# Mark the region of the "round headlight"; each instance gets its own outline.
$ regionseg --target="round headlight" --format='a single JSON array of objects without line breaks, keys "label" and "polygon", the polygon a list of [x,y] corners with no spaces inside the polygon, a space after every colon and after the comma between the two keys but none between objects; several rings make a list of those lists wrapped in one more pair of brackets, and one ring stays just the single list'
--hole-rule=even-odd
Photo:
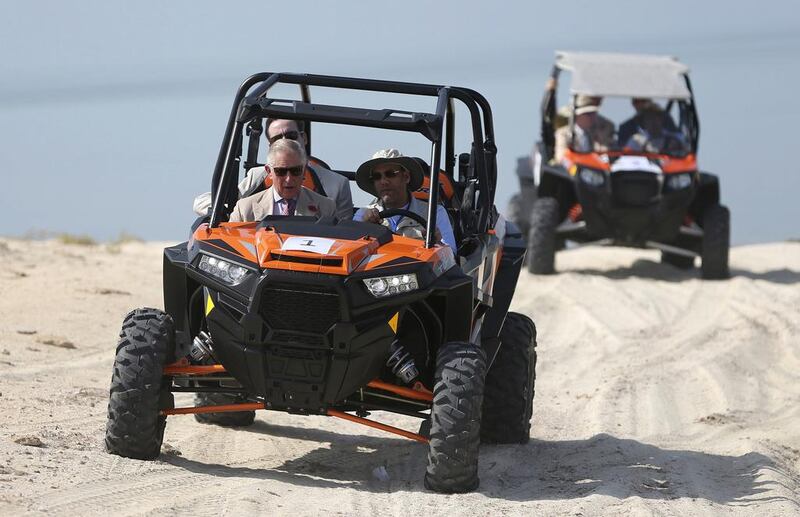
[{"label": "round headlight", "polygon": [[230,285],[237,285],[243,281],[250,271],[245,267],[230,263],[224,260],[213,257],[204,254],[199,262],[198,267],[201,271],[209,274]]},{"label": "round headlight", "polygon": [[582,168],[579,173],[579,177],[583,182],[595,187],[600,186],[604,183],[604,176],[602,172],[591,169],[586,168]]},{"label": "round headlight", "polygon": [[670,189],[674,190],[678,190],[686,188],[690,186],[692,182],[692,178],[691,173],[684,173],[680,174],[674,174],[666,176],[666,184]]},{"label": "round headlight", "polygon": [[231,265],[228,270],[228,275],[233,282],[237,282],[243,278],[246,275],[247,271],[245,268],[233,265]]},{"label": "round headlight", "polygon": [[372,293],[376,295],[379,295],[385,292],[388,288],[388,283],[383,278],[379,278],[371,281],[369,287]]}]

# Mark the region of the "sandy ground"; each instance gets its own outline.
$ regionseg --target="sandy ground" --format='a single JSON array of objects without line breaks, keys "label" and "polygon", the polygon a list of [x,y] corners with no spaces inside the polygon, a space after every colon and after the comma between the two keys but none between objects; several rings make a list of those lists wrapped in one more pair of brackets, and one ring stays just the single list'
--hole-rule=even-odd
[{"label": "sandy ground", "polygon": [[[161,243],[130,243],[120,248],[0,239],[0,482],[0,515],[126,515],[155,514],[232,515],[257,513],[273,515],[704,515],[800,515],[800,243],[781,243],[733,248],[731,281],[703,282],[696,275],[658,264],[656,253],[621,249],[575,249],[558,255],[559,276],[535,277],[523,273],[513,309],[533,316],[539,330],[539,359],[532,441],[526,446],[482,446],[479,491],[466,495],[443,496],[423,490],[426,447],[338,419],[260,412],[255,426],[245,430],[228,430],[196,423],[190,415],[169,418],[162,458],[148,463],[105,454],[102,445],[109,382],[118,328],[125,313],[138,306],[161,306]],[[407,418],[384,415],[390,423],[414,428]],[[375,473],[384,466],[389,478]]]}]

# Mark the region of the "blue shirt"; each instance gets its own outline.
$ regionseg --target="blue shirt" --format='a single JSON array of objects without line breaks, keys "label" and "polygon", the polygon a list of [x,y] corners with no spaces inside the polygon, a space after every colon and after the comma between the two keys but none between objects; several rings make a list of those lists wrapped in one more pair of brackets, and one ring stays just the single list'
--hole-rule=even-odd
[{"label": "blue shirt", "polygon": [[[454,254],[457,250],[454,233],[446,209],[441,205],[437,205],[436,226],[442,237],[442,241],[452,249]],[[404,216],[398,215],[387,219],[392,230],[396,231],[397,227]],[[362,222],[367,208],[359,208],[352,218]],[[410,202],[402,208],[408,210]]]}]

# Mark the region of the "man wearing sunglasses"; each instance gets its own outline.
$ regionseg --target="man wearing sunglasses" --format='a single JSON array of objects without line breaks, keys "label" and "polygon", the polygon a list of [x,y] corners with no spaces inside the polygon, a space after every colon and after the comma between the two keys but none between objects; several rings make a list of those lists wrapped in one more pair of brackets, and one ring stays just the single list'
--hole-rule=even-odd
[{"label": "man wearing sunglasses", "polygon": [[259,221],[268,215],[305,216],[313,216],[318,218],[334,216],[336,212],[336,205],[332,200],[302,186],[306,171],[307,161],[304,147],[298,141],[287,139],[278,139],[270,147],[265,168],[272,184],[268,189],[239,200],[230,215],[230,222]]},{"label": "man wearing sunglasses", "polygon": [[[428,203],[414,197],[411,193],[420,188],[424,179],[423,165],[419,159],[403,156],[396,148],[377,151],[371,159],[360,166],[356,173],[356,181],[360,188],[376,196],[375,200],[368,206],[357,211],[352,219],[380,224],[389,227],[394,233],[413,238],[424,239],[425,227],[411,218],[399,215],[383,219],[379,217],[379,212],[390,209],[406,209],[427,219],[428,211]],[[447,212],[442,205],[437,205],[436,225],[437,239],[451,248],[455,252],[457,248],[453,231]]]},{"label": "man wearing sunglasses", "polygon": [[[349,182],[346,178],[312,161],[307,166],[306,175],[306,184],[316,192],[333,200],[336,205],[336,216],[340,219],[351,219],[353,212],[353,205]],[[288,119],[267,119],[265,137],[270,145],[284,139],[297,141],[305,148],[307,139],[302,122]],[[240,199],[252,195],[267,188],[265,181],[268,177],[265,167],[260,166],[249,169],[246,176],[239,184]],[[198,215],[208,215],[212,203],[210,193],[204,193],[195,198],[193,208]]]}]

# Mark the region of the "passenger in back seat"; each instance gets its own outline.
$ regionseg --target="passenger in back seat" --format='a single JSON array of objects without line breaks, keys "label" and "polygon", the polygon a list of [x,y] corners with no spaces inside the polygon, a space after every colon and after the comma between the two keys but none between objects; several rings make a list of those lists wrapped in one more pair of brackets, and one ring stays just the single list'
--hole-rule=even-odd
[{"label": "passenger in back seat", "polygon": [[[350,219],[353,213],[353,205],[349,182],[345,177],[309,160],[306,173],[309,180],[307,186],[314,187],[312,190],[333,200],[336,205],[336,217],[341,220]],[[300,121],[283,119],[267,119],[265,137],[270,145],[279,140],[284,139],[295,140],[305,147],[306,143],[306,134]],[[239,184],[239,198],[245,198],[268,187],[265,182],[268,177],[265,165],[248,169],[246,176]],[[211,207],[211,194],[207,192],[196,197],[193,204],[193,209],[199,216],[207,215]],[[315,175],[318,181],[312,181]]]},{"label": "passenger in back seat", "polygon": [[[427,219],[428,211],[428,203],[412,195],[423,183],[424,174],[423,167],[417,159],[404,156],[396,149],[387,149],[376,152],[371,159],[361,165],[356,172],[356,181],[361,189],[376,196],[375,200],[368,206],[357,211],[352,219],[380,224],[388,227],[398,234],[423,240],[425,228],[415,220],[401,215],[380,219],[379,212],[390,209],[406,209]],[[438,205],[436,219],[437,239],[456,252],[457,248],[453,231],[446,209],[442,205]]]}]

